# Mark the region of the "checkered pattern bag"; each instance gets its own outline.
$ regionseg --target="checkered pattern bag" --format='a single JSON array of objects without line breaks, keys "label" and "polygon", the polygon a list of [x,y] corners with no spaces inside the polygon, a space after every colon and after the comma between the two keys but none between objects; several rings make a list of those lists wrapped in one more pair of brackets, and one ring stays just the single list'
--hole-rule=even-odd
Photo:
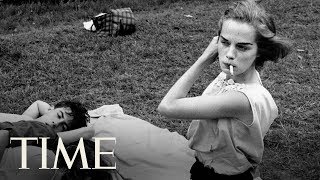
[{"label": "checkered pattern bag", "polygon": [[116,36],[119,35],[127,35],[131,34],[136,31],[135,30],[135,18],[134,18],[132,10],[129,8],[123,8],[119,9],[111,9],[109,12],[98,15],[92,18],[94,26],[96,27],[96,32],[100,35]]}]

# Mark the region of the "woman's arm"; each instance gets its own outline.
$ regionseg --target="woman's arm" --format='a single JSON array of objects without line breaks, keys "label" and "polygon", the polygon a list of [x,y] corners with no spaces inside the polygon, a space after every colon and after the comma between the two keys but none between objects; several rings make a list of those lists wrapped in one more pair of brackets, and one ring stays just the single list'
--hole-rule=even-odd
[{"label": "woman's arm", "polygon": [[82,137],[84,139],[90,140],[94,135],[95,131],[93,126],[88,126],[90,127],[84,127],[77,129],[69,131],[59,132],[57,133],[58,135],[62,140],[64,144],[69,144],[78,140]]},{"label": "woman's arm", "polygon": [[27,110],[21,115],[26,115],[34,119],[35,119],[43,115],[44,114],[46,114],[52,107],[47,103],[43,101],[38,100],[36,101],[27,108]]},{"label": "woman's arm", "polygon": [[218,57],[218,53],[217,44],[218,38],[217,36],[212,39],[212,40],[209,45],[204,52],[199,58],[183,75],[171,88],[164,98],[163,99],[158,108],[159,112],[160,111],[173,101],[177,100],[178,99],[186,97],[186,96],[190,89],[193,84],[203,71],[203,69],[207,67],[216,60],[217,55]]},{"label": "woman's arm", "polygon": [[224,93],[223,95],[215,96],[208,96],[186,97],[191,87],[203,71],[203,69],[209,66],[216,59],[217,55],[217,45],[218,37],[214,37],[210,44],[201,56],[183,75],[172,87],[163,99],[159,105],[158,110],[160,113],[170,118],[189,119],[213,119],[227,117],[247,118],[249,112],[251,112],[251,108],[248,100],[246,96],[239,92],[235,92]]}]

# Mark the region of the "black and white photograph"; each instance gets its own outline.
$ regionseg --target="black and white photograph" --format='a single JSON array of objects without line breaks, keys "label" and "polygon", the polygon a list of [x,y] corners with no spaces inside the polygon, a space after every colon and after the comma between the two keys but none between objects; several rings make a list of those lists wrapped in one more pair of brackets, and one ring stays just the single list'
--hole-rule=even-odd
[{"label": "black and white photograph", "polygon": [[0,180],[320,180],[320,1],[316,0],[0,0]]}]

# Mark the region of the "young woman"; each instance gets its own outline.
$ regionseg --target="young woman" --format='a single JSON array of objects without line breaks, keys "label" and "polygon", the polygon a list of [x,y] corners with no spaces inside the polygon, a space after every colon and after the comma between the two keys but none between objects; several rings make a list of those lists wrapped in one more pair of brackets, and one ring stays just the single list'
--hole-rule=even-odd
[{"label": "young woman", "polygon": [[[271,95],[262,85],[257,69],[261,69],[265,61],[275,61],[286,56],[290,50],[290,43],[277,36],[273,20],[262,7],[252,0],[233,3],[225,12],[224,15],[220,18],[218,36],[214,38],[204,52],[198,59],[171,88],[161,102],[158,108],[159,112],[167,117],[193,120],[188,130],[189,146],[195,150],[196,161],[190,171],[192,180],[217,179],[253,179],[252,173],[261,161],[264,148],[263,139],[271,124],[278,114],[278,109]],[[218,76],[206,89],[201,96],[193,97],[187,97],[188,92],[196,80],[209,65],[216,61],[217,57],[222,71]]]}]

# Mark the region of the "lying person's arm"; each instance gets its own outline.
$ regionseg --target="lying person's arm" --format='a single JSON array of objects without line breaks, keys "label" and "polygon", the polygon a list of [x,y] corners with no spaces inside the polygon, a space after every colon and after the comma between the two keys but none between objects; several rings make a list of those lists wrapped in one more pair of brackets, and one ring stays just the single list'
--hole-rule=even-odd
[{"label": "lying person's arm", "polygon": [[41,116],[46,113],[52,108],[48,103],[38,100],[39,101],[35,101],[32,105],[30,105],[27,109],[22,115],[18,114],[4,113],[0,113],[0,123],[3,122],[17,122],[23,120],[33,120]]},{"label": "lying person's arm", "polygon": [[47,103],[43,101],[38,100],[36,101],[27,108],[27,110],[21,115],[26,115],[34,119],[35,119],[41,116],[49,111],[52,107]]},{"label": "lying person's arm", "polygon": [[5,122],[15,122],[23,120],[32,120],[34,119],[26,115],[15,114],[7,113],[0,113],[0,123]]},{"label": "lying person's arm", "polygon": [[60,132],[57,133],[58,135],[62,140],[65,145],[69,144],[78,140],[82,137],[84,139],[89,140],[93,137],[95,132],[93,126],[89,126],[91,127],[84,127],[77,129],[68,131]]}]

